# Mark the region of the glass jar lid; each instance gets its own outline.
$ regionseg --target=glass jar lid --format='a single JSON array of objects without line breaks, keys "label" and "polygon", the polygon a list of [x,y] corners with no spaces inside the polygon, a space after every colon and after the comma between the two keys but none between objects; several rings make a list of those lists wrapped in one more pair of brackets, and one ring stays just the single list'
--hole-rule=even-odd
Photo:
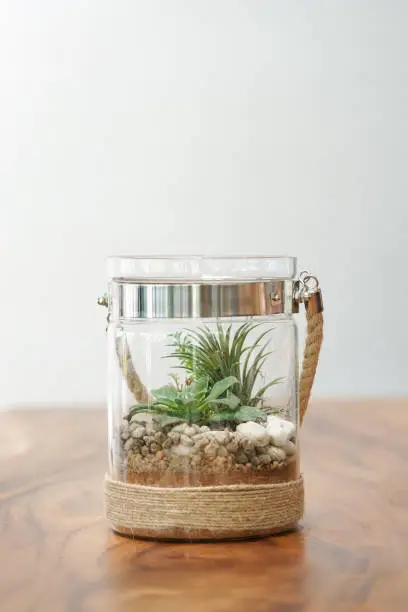
[{"label": "glass jar lid", "polygon": [[237,282],[241,283],[273,280],[278,279],[293,279],[296,273],[296,258],[288,256],[205,256],[201,255],[143,256],[124,255],[108,257],[108,275],[110,279],[147,283],[151,282],[168,284],[177,283],[226,283]]}]

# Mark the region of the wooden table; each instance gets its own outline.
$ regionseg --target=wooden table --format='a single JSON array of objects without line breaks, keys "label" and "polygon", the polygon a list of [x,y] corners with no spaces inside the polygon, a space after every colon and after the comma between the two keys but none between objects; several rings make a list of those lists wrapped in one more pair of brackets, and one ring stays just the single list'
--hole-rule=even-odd
[{"label": "wooden table", "polygon": [[406,612],[408,608],[408,400],[377,400],[363,402],[315,402],[311,408],[302,435],[302,466],[306,481],[306,513],[303,528],[297,533],[263,540],[234,543],[199,544],[134,541],[114,535],[108,530],[103,515],[102,481],[106,465],[106,417],[102,410],[15,411],[0,414],[0,612],[305,612]]}]

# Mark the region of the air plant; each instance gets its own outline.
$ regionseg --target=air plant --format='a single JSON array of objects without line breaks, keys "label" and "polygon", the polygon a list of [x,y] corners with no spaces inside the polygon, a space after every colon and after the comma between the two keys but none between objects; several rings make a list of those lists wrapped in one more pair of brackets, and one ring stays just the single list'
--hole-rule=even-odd
[{"label": "air plant", "polygon": [[[177,358],[182,368],[195,379],[208,378],[210,387],[224,379],[233,377],[235,381],[229,389],[228,393],[237,399],[242,411],[241,415],[243,421],[254,417],[249,415],[248,408],[255,407],[259,404],[267,390],[280,382],[281,378],[276,378],[256,390],[256,385],[265,363],[272,351],[267,351],[268,343],[262,344],[271,332],[271,327],[259,334],[253,343],[245,346],[248,337],[261,323],[245,322],[234,333],[230,324],[225,331],[219,322],[214,332],[207,325],[195,330],[187,329],[173,334],[170,346],[174,349],[167,357]],[[229,399],[226,395],[223,399]]]}]

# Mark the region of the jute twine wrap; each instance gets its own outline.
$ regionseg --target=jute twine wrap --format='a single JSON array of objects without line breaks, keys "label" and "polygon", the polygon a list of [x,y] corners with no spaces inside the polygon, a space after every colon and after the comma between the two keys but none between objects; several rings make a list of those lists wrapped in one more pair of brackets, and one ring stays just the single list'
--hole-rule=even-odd
[{"label": "jute twine wrap", "polygon": [[302,517],[304,496],[302,476],[291,482],[267,485],[238,485],[199,487],[166,488],[129,484],[114,480],[107,476],[105,482],[105,490],[107,502],[107,517],[113,527],[119,526],[135,531],[137,536],[138,530],[166,533],[171,533],[180,528],[185,534],[210,531],[215,539],[220,532],[225,537],[238,537],[243,534],[255,535],[292,525]]},{"label": "jute twine wrap", "polygon": [[[303,517],[304,493],[302,476],[289,482],[257,485],[252,484],[192,487],[155,487],[127,483],[106,477],[105,491],[106,515],[114,530],[136,536],[202,539],[241,538],[280,532],[292,528]],[[316,371],[323,335],[323,315],[306,304],[307,334],[299,388],[300,410],[300,423],[302,424],[307,408]],[[134,368],[129,349],[126,344],[116,348],[129,389],[139,401],[146,401],[148,393]]]}]

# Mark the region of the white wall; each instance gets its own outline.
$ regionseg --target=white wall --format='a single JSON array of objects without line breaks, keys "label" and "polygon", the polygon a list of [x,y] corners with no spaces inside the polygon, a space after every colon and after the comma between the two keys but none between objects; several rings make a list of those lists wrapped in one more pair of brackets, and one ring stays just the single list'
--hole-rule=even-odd
[{"label": "white wall", "polygon": [[96,297],[105,290],[105,255],[115,253],[213,252],[218,253],[285,253],[298,255],[300,264],[318,274],[325,291],[326,341],[315,391],[317,395],[408,394],[406,312],[408,297],[406,244],[408,180],[408,4],[402,0],[256,0],[4,0],[0,5],[0,278],[1,345],[0,350],[0,407],[29,404],[100,401],[105,393],[105,313],[95,306]]}]

